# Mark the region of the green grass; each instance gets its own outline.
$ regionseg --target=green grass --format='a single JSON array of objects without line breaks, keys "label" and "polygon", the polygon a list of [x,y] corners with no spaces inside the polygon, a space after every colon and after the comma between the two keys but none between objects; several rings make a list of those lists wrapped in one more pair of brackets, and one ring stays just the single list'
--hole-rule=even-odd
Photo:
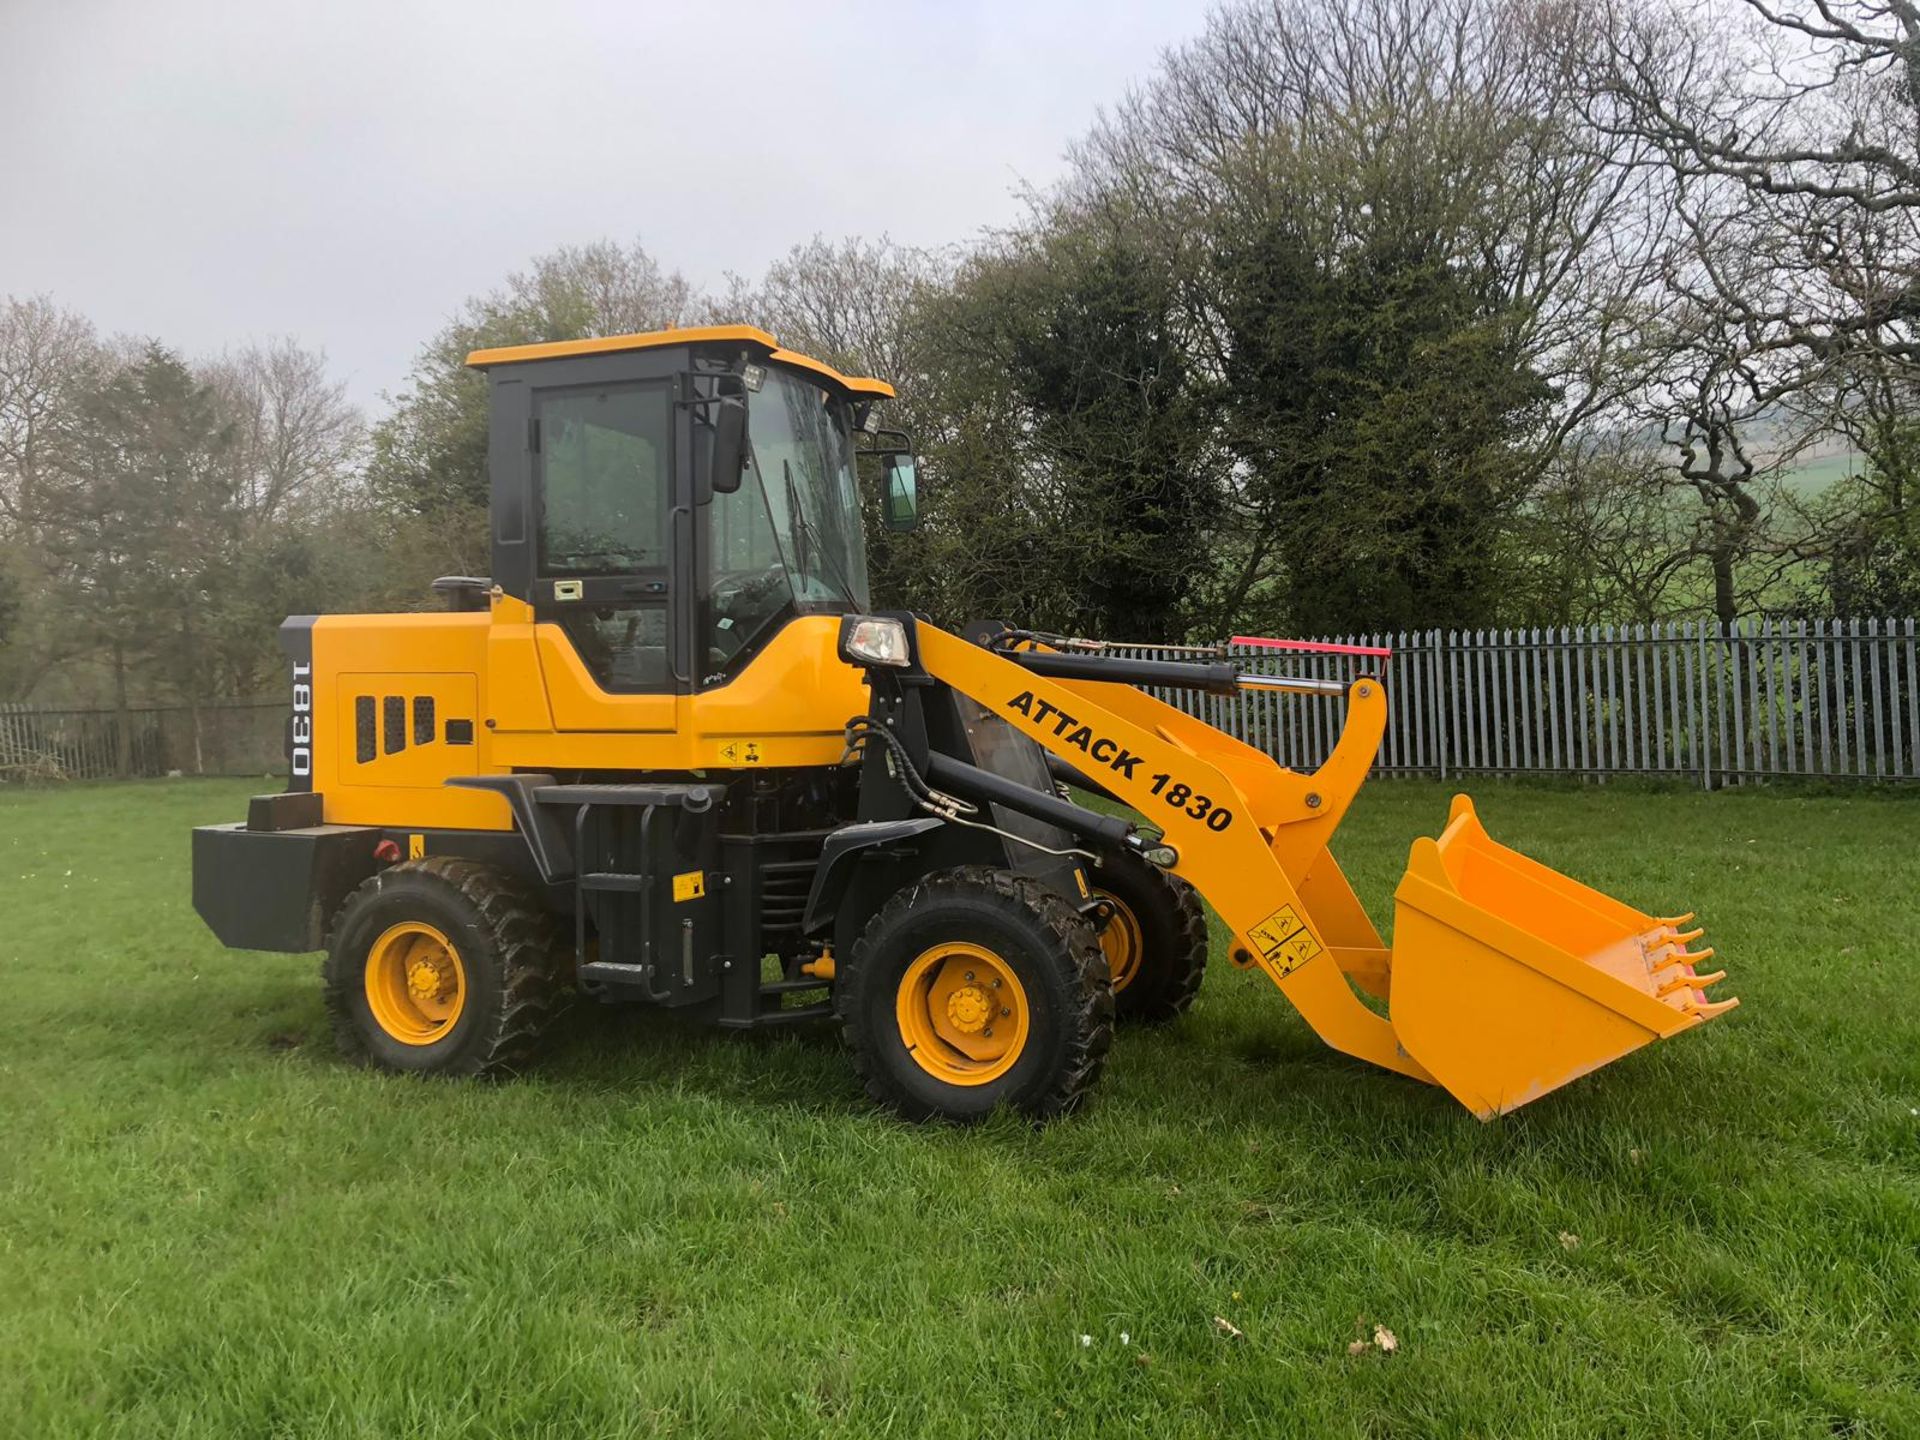
[{"label": "green grass", "polygon": [[[245,784],[162,782],[0,796],[0,1435],[899,1435],[1920,1435],[1920,804],[1896,797],[1665,794],[1479,787],[1493,833],[1651,909],[1699,908],[1745,1008],[1484,1127],[1442,1095],[1325,1051],[1264,980],[1217,964],[1196,1012],[1163,1033],[1125,1033],[1091,1111],[1040,1132],[1006,1119],[972,1131],[906,1127],[861,1103],[831,1035],[731,1037],[642,1012],[585,1015],[536,1074],[504,1085],[417,1083],[346,1068],[329,1049],[312,960],[222,952],[187,903],[187,826],[239,814]],[[1366,790],[1337,848],[1381,915],[1410,838],[1444,819],[1440,787],[1380,781]],[[1396,1332],[1398,1352],[1347,1353],[1377,1323]]]}]

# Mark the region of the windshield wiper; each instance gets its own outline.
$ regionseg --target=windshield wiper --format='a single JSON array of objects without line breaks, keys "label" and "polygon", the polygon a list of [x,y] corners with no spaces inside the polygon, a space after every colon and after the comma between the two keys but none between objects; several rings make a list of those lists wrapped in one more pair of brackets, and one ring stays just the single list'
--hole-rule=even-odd
[{"label": "windshield wiper", "polygon": [[860,603],[854,594],[851,582],[839,560],[806,513],[793,478],[790,460],[783,458],[783,477],[787,502],[798,523],[798,533],[807,545],[798,558],[803,577],[809,576],[808,557],[817,552],[831,568],[832,575],[819,577],[838,585],[840,598],[857,608]]}]

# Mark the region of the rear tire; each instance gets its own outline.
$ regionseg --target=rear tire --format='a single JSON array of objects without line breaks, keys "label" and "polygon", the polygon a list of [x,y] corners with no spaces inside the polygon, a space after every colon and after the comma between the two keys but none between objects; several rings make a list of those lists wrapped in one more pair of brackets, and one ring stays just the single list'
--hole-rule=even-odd
[{"label": "rear tire", "polygon": [[1108,966],[1090,926],[1066,901],[1040,883],[1004,870],[967,866],[927,877],[893,896],[869,922],[837,975],[834,990],[837,1017],[868,1095],[909,1118],[975,1122],[1003,1104],[1039,1121],[1075,1110],[1095,1083],[1112,1040],[1113,1003]]},{"label": "rear tire", "polygon": [[1118,1017],[1123,1023],[1167,1023],[1190,1008],[1201,987],[1211,949],[1204,906],[1192,886],[1138,856],[1124,853],[1107,855],[1088,875],[1095,894],[1114,903],[1116,912],[1098,936],[1109,965]]},{"label": "rear tire", "polygon": [[563,1010],[567,991],[555,974],[561,950],[558,920],[515,879],[488,866],[447,856],[390,866],[352,891],[337,913],[322,971],[326,1001],[338,1049],[350,1060],[393,1071],[474,1077],[514,1073],[532,1057],[544,1027]]}]

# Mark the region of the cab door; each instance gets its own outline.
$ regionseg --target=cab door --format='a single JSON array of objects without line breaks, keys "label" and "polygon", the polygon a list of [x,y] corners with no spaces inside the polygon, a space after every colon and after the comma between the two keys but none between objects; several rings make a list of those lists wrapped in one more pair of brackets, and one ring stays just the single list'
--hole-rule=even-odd
[{"label": "cab door", "polygon": [[536,641],[557,731],[596,732],[673,731],[678,697],[689,689],[683,627],[676,624],[674,535],[679,509],[674,381],[666,377],[533,389],[531,401],[533,584]]}]

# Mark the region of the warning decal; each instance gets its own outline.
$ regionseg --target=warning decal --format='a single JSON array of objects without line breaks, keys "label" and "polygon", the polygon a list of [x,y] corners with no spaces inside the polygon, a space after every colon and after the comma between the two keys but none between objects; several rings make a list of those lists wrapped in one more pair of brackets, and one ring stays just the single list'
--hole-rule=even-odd
[{"label": "warning decal", "polygon": [[1261,958],[1276,968],[1281,975],[1289,974],[1321,953],[1323,948],[1305,926],[1293,907],[1286,905],[1249,929],[1248,938],[1257,949]]}]

